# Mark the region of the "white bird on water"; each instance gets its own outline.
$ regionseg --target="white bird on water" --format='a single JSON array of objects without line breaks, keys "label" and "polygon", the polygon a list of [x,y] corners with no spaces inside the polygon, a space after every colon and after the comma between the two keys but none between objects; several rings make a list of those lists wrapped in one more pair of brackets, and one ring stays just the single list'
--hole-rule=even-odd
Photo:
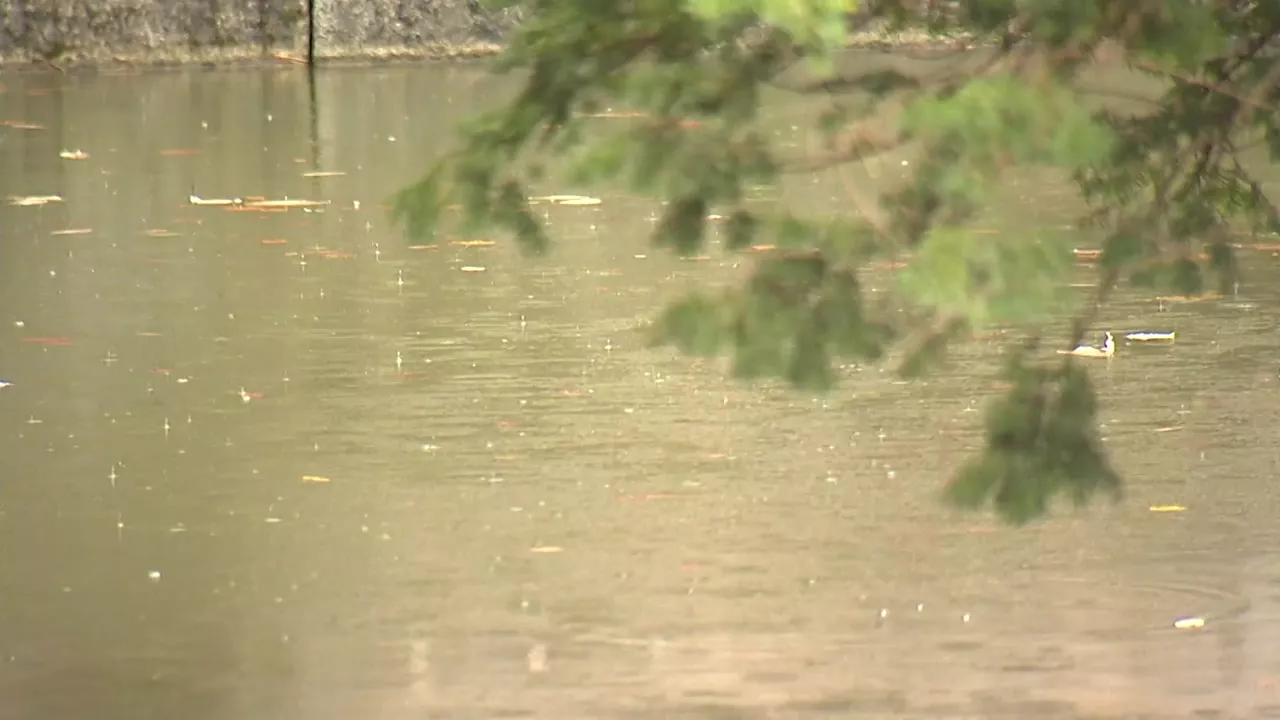
[{"label": "white bird on water", "polygon": [[1109,330],[1105,334],[1105,339],[1101,348],[1089,345],[1081,345],[1070,351],[1060,350],[1059,354],[1083,357],[1100,358],[1110,358],[1114,356],[1116,347],[1113,335]]}]

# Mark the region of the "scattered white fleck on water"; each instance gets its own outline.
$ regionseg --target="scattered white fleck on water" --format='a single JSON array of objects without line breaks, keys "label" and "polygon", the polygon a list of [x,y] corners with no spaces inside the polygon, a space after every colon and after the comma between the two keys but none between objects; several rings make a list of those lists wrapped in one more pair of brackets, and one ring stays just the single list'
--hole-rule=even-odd
[{"label": "scattered white fleck on water", "polygon": [[971,619],[971,615],[968,613],[964,613],[962,617],[962,621],[965,623],[969,623]]},{"label": "scattered white fleck on water", "polygon": [[158,570],[151,570],[148,574],[149,579],[153,581],[158,581],[161,577],[161,572]]},{"label": "scattered white fleck on water", "polygon": [[882,608],[879,613],[879,617],[883,619],[888,617],[889,612],[887,608]]}]

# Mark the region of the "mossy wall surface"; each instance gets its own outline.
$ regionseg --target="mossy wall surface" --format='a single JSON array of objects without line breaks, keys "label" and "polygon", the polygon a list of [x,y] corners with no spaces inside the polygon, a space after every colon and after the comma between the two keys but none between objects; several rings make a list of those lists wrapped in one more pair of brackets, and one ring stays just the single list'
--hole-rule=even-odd
[{"label": "mossy wall surface", "polygon": [[309,46],[309,18],[313,11],[315,58],[330,60],[483,55],[492,53],[519,19],[517,11],[488,12],[481,9],[477,0],[314,0],[310,12],[307,0],[0,0],[0,64],[10,66],[36,63],[55,66],[129,64],[186,64],[305,60]]}]

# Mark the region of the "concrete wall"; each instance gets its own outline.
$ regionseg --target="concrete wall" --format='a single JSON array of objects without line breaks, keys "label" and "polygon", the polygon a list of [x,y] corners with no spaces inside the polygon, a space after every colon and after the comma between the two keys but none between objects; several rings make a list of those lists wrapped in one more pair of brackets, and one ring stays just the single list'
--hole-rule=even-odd
[{"label": "concrete wall", "polygon": [[[73,65],[211,63],[305,59],[308,47],[308,0],[0,0],[0,66],[49,63],[61,68]],[[322,59],[400,57],[430,57],[490,54],[519,18],[514,10],[491,13],[479,9],[479,0],[314,0],[316,57]]]}]

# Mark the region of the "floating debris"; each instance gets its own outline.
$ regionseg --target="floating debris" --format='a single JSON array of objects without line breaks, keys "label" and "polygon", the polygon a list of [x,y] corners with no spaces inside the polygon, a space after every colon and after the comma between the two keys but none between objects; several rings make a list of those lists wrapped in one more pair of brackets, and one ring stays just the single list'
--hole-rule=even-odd
[{"label": "floating debris", "polygon": [[79,149],[73,150],[64,150],[59,153],[60,158],[68,160],[84,160],[89,158],[88,154]]},{"label": "floating debris", "polygon": [[15,384],[9,381],[0,380],[0,389],[2,389],[13,386]]},{"label": "floating debris", "polygon": [[322,484],[331,482],[331,478],[325,476],[311,475],[304,475],[301,477],[302,482],[311,483],[318,483]]},{"label": "floating debris", "polygon": [[600,198],[578,195],[550,195],[530,198],[530,203],[548,203],[569,206],[589,206],[598,205],[603,202]]},{"label": "floating debris", "polygon": [[46,128],[42,125],[17,121],[0,121],[0,126],[21,130],[43,130]]},{"label": "floating debris", "polygon": [[291,208],[315,208],[329,205],[332,202],[327,200],[323,201],[296,199],[286,199],[276,200],[262,200],[244,201],[243,206],[250,208],[282,208],[286,209]]},{"label": "floating debris", "polygon": [[563,551],[563,548],[559,546],[536,546],[530,549],[530,552],[542,554],[548,554],[559,553]]},{"label": "floating debris", "polygon": [[202,198],[192,193],[189,197],[189,204],[196,206],[223,206],[240,205],[245,202],[240,198]]},{"label": "floating debris", "polygon": [[347,173],[340,171],[311,171],[302,173],[302,177],[311,178],[325,178],[345,176]]},{"label": "floating debris", "polygon": [[649,117],[647,113],[630,111],[605,111],[603,112],[591,113],[583,115],[583,117],[601,119],[636,119]]},{"label": "floating debris", "polygon": [[1161,513],[1182,512],[1186,510],[1186,507],[1178,505],[1154,505],[1149,507],[1149,512]]},{"label": "floating debris", "polygon": [[485,272],[486,268],[482,266],[463,266],[459,268],[461,272],[472,273],[476,273]]},{"label": "floating debris", "polygon": [[1176,340],[1176,331],[1139,331],[1128,333],[1124,336],[1126,340],[1138,342],[1154,342],[1163,341],[1172,342]]},{"label": "floating debris", "polygon": [[69,236],[90,234],[94,230],[87,228],[76,228],[74,229],[68,229],[51,231],[50,235],[57,236]]},{"label": "floating debris", "polygon": [[202,198],[192,193],[188,199],[190,204],[196,206],[230,206],[238,208],[255,209],[315,208],[330,205],[331,201],[322,201],[299,199],[282,199],[276,200],[244,198]]},{"label": "floating debris", "polygon": [[1173,626],[1177,629],[1199,629],[1205,627],[1205,620],[1201,617],[1187,617],[1175,620]]},{"label": "floating debris", "polygon": [[16,206],[41,206],[53,203],[59,203],[64,201],[63,197],[56,195],[35,195],[31,196],[9,196],[9,204]]},{"label": "floating debris", "polygon": [[23,338],[21,342],[25,343],[52,346],[70,346],[74,342],[69,338],[61,336],[52,337],[42,336],[40,337],[29,337]]},{"label": "floating debris", "polygon": [[1232,247],[1238,249],[1244,249],[1271,252],[1280,252],[1280,244],[1274,243],[1254,243],[1252,244],[1233,244]]},{"label": "floating debris", "polygon": [[1196,296],[1161,296],[1156,298],[1159,302],[1180,303],[1190,303],[1221,299],[1221,294],[1210,292]]},{"label": "floating debris", "polygon": [[450,245],[460,247],[487,247],[497,245],[496,241],[488,240],[457,240],[450,242]]},{"label": "floating debris", "polygon": [[1099,249],[1087,249],[1075,248],[1072,252],[1076,259],[1083,262],[1090,262],[1098,260],[1102,256],[1102,251]]},{"label": "floating debris", "polygon": [[180,236],[180,234],[166,229],[150,229],[145,232],[146,237],[157,238],[171,238]]}]

